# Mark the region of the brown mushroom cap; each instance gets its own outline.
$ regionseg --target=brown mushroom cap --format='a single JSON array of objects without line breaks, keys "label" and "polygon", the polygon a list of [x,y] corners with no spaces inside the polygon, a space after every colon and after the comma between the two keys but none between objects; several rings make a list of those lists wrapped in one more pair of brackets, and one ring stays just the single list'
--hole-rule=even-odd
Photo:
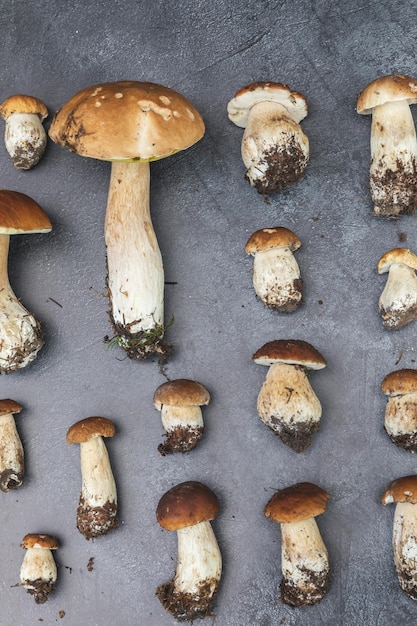
[{"label": "brown mushroom cap", "polygon": [[393,263],[402,263],[408,266],[413,269],[417,269],[417,255],[410,250],[406,248],[394,248],[389,251],[382,256],[378,262],[377,270],[379,274],[387,273]]},{"label": "brown mushroom cap", "polygon": [[204,123],[199,113],[186,98],[172,89],[149,82],[121,81],[90,86],[77,93],[58,111],[52,123],[49,133],[52,140],[83,156],[105,160],[148,161],[159,159],[189,147],[201,139],[205,130]]},{"label": "brown mushroom cap", "polygon": [[158,523],[166,530],[177,530],[215,519],[218,515],[219,505],[217,497],[208,487],[201,483],[196,481],[188,481],[175,486],[164,494],[161,498],[158,504],[156,514]]},{"label": "brown mushroom cap", "polygon": [[399,503],[410,503],[414,504],[417,503],[417,475],[411,475],[409,476],[405,476],[394,480],[389,484],[382,497],[382,504]]},{"label": "brown mushroom cap", "polygon": [[299,365],[307,369],[313,369],[317,370],[326,367],[327,363],[323,356],[310,344],[301,340],[275,340],[265,344],[252,356],[255,363],[269,366],[275,363],[280,362],[295,365]]},{"label": "brown mushroom cap", "polygon": [[45,548],[49,549],[54,550],[59,548],[59,544],[56,538],[50,535],[46,534],[30,533],[30,534],[25,535],[20,546],[26,549],[31,548]]},{"label": "brown mushroom cap", "polygon": [[30,197],[20,192],[7,190],[0,190],[0,234],[8,234],[10,235],[28,233],[45,233],[51,231],[52,225],[48,217],[41,207]]},{"label": "brown mushroom cap", "polygon": [[294,251],[301,247],[301,242],[297,235],[290,230],[284,227],[275,227],[271,228],[264,228],[253,233],[248,240],[245,247],[245,253],[254,255],[257,252],[269,250],[275,248],[287,247],[292,251]]},{"label": "brown mushroom cap", "polygon": [[275,522],[286,523],[301,521],[317,516],[324,512],[330,495],[320,487],[308,482],[299,483],[276,492],[271,498],[266,505],[264,511],[265,516]]},{"label": "brown mushroom cap", "polygon": [[39,99],[32,96],[21,94],[17,94],[11,96],[2,102],[0,106],[0,114],[2,118],[6,120],[11,114],[16,113],[37,114],[42,122],[48,115],[48,110],[45,104]]},{"label": "brown mushroom cap", "polygon": [[90,439],[97,436],[108,437],[114,436],[115,432],[115,426],[108,418],[93,416],[81,420],[75,423],[68,429],[66,437],[67,443],[71,444],[76,443],[85,443]]},{"label": "brown mushroom cap", "polygon": [[384,378],[381,384],[381,389],[384,394],[389,395],[401,395],[409,393],[417,392],[417,370],[404,368],[390,373]]},{"label": "brown mushroom cap", "polygon": [[370,83],[359,95],[357,101],[357,113],[365,115],[372,113],[374,108],[388,102],[406,100],[410,104],[417,103],[417,81],[411,77],[399,74],[389,75],[378,78]]},{"label": "brown mushroom cap", "polygon": [[210,395],[208,391],[203,385],[198,382],[187,379],[178,379],[164,383],[157,388],[154,394],[153,401],[155,407],[160,411],[163,405],[178,406],[196,406],[207,405],[210,400]]},{"label": "brown mushroom cap", "polygon": [[12,413],[12,414],[17,413],[21,411],[23,407],[19,404],[13,400],[9,399],[1,399],[0,402],[0,416],[6,415]]}]

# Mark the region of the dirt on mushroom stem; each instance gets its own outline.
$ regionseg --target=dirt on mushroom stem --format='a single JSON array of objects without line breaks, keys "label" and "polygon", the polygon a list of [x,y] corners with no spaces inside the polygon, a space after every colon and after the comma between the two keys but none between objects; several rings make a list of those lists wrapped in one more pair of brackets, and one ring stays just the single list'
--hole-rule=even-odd
[{"label": "dirt on mushroom stem", "polygon": [[214,614],[212,605],[219,588],[219,583],[217,579],[203,581],[200,586],[198,593],[194,594],[178,592],[175,588],[174,581],[170,581],[158,587],[156,591],[156,595],[165,609],[179,621],[192,621],[198,618],[203,619]]},{"label": "dirt on mushroom stem", "polygon": [[271,424],[273,424],[273,432],[281,439],[283,443],[287,445],[296,452],[300,453],[305,451],[310,446],[314,434],[319,428],[319,422],[299,422],[293,425],[286,423],[284,419],[277,416],[270,417]]},{"label": "dirt on mushroom stem", "polygon": [[402,215],[412,215],[415,211],[417,204],[417,163],[413,158],[411,171],[404,169],[404,165],[399,159],[397,162],[397,167],[395,171],[382,168],[370,176],[370,186],[371,194],[374,204],[374,214],[378,216],[395,217]]},{"label": "dirt on mushroom stem", "polygon": [[171,430],[166,433],[166,440],[158,446],[158,451],[164,456],[175,452],[186,453],[193,449],[200,440],[203,434],[204,428],[198,427],[196,428],[188,426],[183,427],[177,427]]},{"label": "dirt on mushroom stem", "polygon": [[117,510],[117,505],[108,501],[104,506],[92,507],[86,504],[82,495],[79,501],[79,505],[77,509],[77,527],[80,532],[87,540],[108,533],[109,531],[118,527],[118,522],[116,518]]},{"label": "dirt on mushroom stem", "polygon": [[28,581],[26,582],[32,586],[26,590],[29,594],[34,596],[34,599],[37,604],[44,604],[48,599],[48,597],[53,590],[55,586],[55,582],[50,582],[43,580],[45,579],[37,578],[39,579]]},{"label": "dirt on mushroom stem", "polygon": [[282,600],[284,603],[294,607],[298,607],[308,605],[313,605],[321,601],[324,596],[327,592],[330,584],[329,572],[317,572],[304,568],[303,571],[309,582],[309,593],[301,592],[300,588],[295,585],[290,579],[282,578],[280,585],[280,589]]},{"label": "dirt on mushroom stem", "polygon": [[267,165],[266,171],[261,178],[256,178],[251,181],[247,172],[245,178],[255,187],[259,194],[266,195],[283,191],[286,186],[294,183],[299,180],[307,166],[308,160],[305,154],[300,148],[297,140],[294,136],[291,143],[287,145],[285,151],[272,148],[269,152],[264,153],[262,162]]}]

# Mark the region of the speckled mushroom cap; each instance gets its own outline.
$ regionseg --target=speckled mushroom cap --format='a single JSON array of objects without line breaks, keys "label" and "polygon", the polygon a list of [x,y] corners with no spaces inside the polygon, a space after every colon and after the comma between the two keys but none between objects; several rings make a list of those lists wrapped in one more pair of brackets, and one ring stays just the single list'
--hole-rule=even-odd
[{"label": "speckled mushroom cap", "polygon": [[301,242],[297,235],[290,230],[284,227],[275,227],[271,228],[264,228],[253,233],[248,240],[245,247],[245,253],[254,255],[257,252],[269,250],[275,248],[288,248],[292,251],[296,250],[301,246]]},{"label": "speckled mushroom cap", "polygon": [[410,250],[406,248],[394,248],[387,252],[382,256],[378,262],[377,270],[378,269],[378,274],[382,274],[388,272],[392,264],[397,263],[402,263],[414,269],[417,269],[417,255]]},{"label": "speckled mushroom cap", "polygon": [[326,367],[327,363],[323,356],[310,344],[301,340],[274,340],[263,345],[252,357],[255,363],[269,366],[275,363],[280,362],[295,365],[299,365],[307,369],[312,369],[317,370]]},{"label": "speckled mushroom cap", "polygon": [[390,483],[382,496],[382,504],[386,505],[393,503],[410,503],[414,504],[417,503],[417,475],[409,475],[394,480]]},{"label": "speckled mushroom cap", "polygon": [[388,102],[406,100],[410,104],[417,103],[417,81],[409,76],[397,74],[380,77],[371,82],[359,95],[357,101],[357,113],[365,115],[372,113],[374,108]]},{"label": "speckled mushroom cap", "polygon": [[196,481],[189,481],[176,485],[162,496],[158,504],[156,514],[158,523],[166,530],[177,530],[215,519],[219,511],[219,505],[217,497],[208,487],[201,483]]},{"label": "speckled mushroom cap", "polygon": [[45,104],[39,99],[32,96],[21,94],[17,94],[11,96],[2,102],[0,106],[0,114],[2,118],[6,120],[11,114],[16,113],[37,114],[42,122],[48,115],[48,110]]},{"label": "speckled mushroom cap", "polygon": [[230,101],[227,106],[228,118],[238,126],[244,128],[247,126],[250,110],[255,104],[266,101],[276,102],[283,105],[288,111],[292,118],[298,123],[307,116],[308,111],[307,102],[303,95],[290,89],[287,85],[280,83],[260,81],[250,84],[240,89]]},{"label": "speckled mushroom cap", "polygon": [[381,389],[384,394],[392,396],[400,395],[417,392],[417,370],[404,368],[390,373],[384,378],[381,384]]},{"label": "speckled mushroom cap", "polygon": [[307,482],[299,483],[276,492],[267,503],[264,510],[264,514],[274,522],[287,523],[302,521],[319,515],[325,511],[328,499],[331,497],[325,490],[314,484]]},{"label": "speckled mushroom cap", "polygon": [[178,406],[196,406],[207,405],[210,401],[210,395],[207,389],[199,382],[187,379],[177,379],[161,384],[156,390],[154,394],[153,401],[155,407],[160,411],[163,405]]},{"label": "speckled mushroom cap", "polygon": [[26,549],[31,548],[40,548],[54,550],[59,548],[59,544],[56,538],[50,535],[46,534],[31,533],[26,535],[25,535],[20,546]]},{"label": "speckled mushroom cap", "polygon": [[13,234],[45,233],[51,231],[52,225],[48,217],[41,207],[30,197],[20,192],[7,190],[0,190],[0,234],[4,234],[15,235]]},{"label": "speckled mushroom cap", "polygon": [[83,156],[106,160],[139,160],[148,161],[162,158],[191,146],[203,136],[205,130],[204,123],[198,111],[184,96],[169,88],[149,82],[120,81],[90,86],[77,93],[56,113],[49,132],[52,140]]},{"label": "speckled mushroom cap", "polygon": [[22,406],[15,401],[10,399],[1,399],[0,402],[0,416],[11,414],[18,413],[22,410]]},{"label": "speckled mushroom cap", "polygon": [[81,420],[75,423],[68,429],[66,437],[67,443],[71,444],[76,443],[85,443],[90,439],[97,436],[106,437],[112,437],[115,433],[115,426],[108,418],[93,416]]}]

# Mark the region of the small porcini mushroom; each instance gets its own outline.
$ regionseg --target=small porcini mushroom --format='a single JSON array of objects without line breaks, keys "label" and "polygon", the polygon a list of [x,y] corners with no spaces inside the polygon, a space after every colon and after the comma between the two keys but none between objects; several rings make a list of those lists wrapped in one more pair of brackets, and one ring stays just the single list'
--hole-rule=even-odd
[{"label": "small porcini mushroom", "polygon": [[9,372],[26,366],[36,358],[38,352],[43,345],[43,340],[39,322],[34,317],[21,303],[14,293],[10,285],[8,274],[8,257],[10,236],[18,234],[45,233],[50,232],[52,228],[51,222],[40,206],[30,197],[19,192],[6,190],[0,190],[0,371]]},{"label": "small porcini mushroom", "polygon": [[162,423],[166,431],[166,441],[157,447],[162,456],[175,452],[186,453],[195,447],[202,437],[204,429],[204,423],[201,409],[201,405],[207,405],[210,401],[210,395],[207,389],[199,382],[186,379],[178,379],[161,384],[155,391],[153,401],[155,408],[161,412]]},{"label": "small porcini mushroom", "polygon": [[163,340],[164,330],[164,274],[161,254],[151,220],[149,201],[150,185],[150,161],[162,159],[191,146],[203,136],[205,129],[201,116],[186,98],[173,90],[156,84],[131,81],[121,81],[88,87],[76,94],[58,111],[52,123],[49,134],[52,140],[83,156],[109,161],[112,165],[105,224],[105,237],[107,252],[108,284],[115,341],[134,359],[143,359],[156,354],[165,355],[170,347]]},{"label": "small porcini mushroom", "polygon": [[411,322],[417,318],[417,276],[415,271],[417,268],[417,255],[405,248],[396,248],[389,251],[381,257],[378,263],[378,273],[381,274],[388,272],[388,278],[384,289],[379,299],[379,309],[384,327],[388,329],[396,330]]},{"label": "small porcini mushroom", "polygon": [[22,541],[21,546],[27,550],[20,570],[20,581],[29,594],[33,595],[36,603],[41,604],[45,603],[55,586],[57,578],[57,567],[51,550],[59,549],[58,541],[53,536],[46,534],[31,533],[26,535]]},{"label": "small porcini mushroom", "polygon": [[0,402],[0,489],[4,492],[20,487],[23,481],[24,471],[24,452],[22,443],[17,430],[14,415],[22,410],[22,406],[13,400],[3,398]]},{"label": "small porcini mushroom", "polygon": [[261,229],[252,234],[245,245],[245,252],[254,256],[253,279],[253,284],[256,294],[267,306],[278,311],[286,312],[295,311],[302,299],[302,283],[298,264],[292,253],[302,245],[300,239],[291,231],[283,227]]},{"label": "small porcini mushroom", "polygon": [[329,589],[329,563],[328,552],[320,533],[315,517],[324,512],[330,495],[320,487],[308,482],[296,484],[276,492],[265,506],[264,512],[265,516],[281,525],[281,565],[283,577],[280,584],[281,598],[284,603],[296,607],[318,604]]},{"label": "small porcini mushroom", "polygon": [[212,605],[218,592],[222,569],[222,560],[220,550],[210,523],[218,515],[219,505],[216,495],[204,484],[194,481],[188,481],[175,486],[164,494],[159,502],[156,513],[158,523],[166,530],[177,530],[178,548],[178,561],[174,579],[158,587],[155,593],[165,609],[181,622],[213,615]]},{"label": "small porcini mushroom", "polygon": [[5,136],[5,145],[14,165],[18,169],[28,170],[35,166],[39,161],[45,150],[47,142],[47,135],[42,123],[48,115],[48,109],[42,101],[35,97],[22,94],[16,94],[6,99],[0,106],[0,115],[6,121]]},{"label": "small porcini mushroom", "polygon": [[382,497],[382,505],[396,503],[394,516],[392,545],[394,562],[400,587],[410,598],[417,600],[417,475],[402,477],[392,481],[388,486]]},{"label": "small porcini mushroom", "polygon": [[117,516],[117,493],[108,453],[102,437],[112,437],[115,433],[115,426],[108,418],[92,416],[74,423],[68,430],[66,437],[67,443],[71,444],[76,443],[80,444],[80,451],[82,486],[77,513],[77,527],[87,540],[107,533],[118,526]]},{"label": "small porcini mushroom", "polygon": [[409,76],[397,74],[381,77],[371,82],[359,95],[357,101],[357,112],[363,115],[372,114],[370,149],[370,190],[374,208],[374,214],[390,217],[413,213],[417,203],[417,147],[416,132],[409,104],[417,104],[417,81]]},{"label": "small porcini mushroom", "polygon": [[303,452],[311,443],[313,434],[318,430],[322,411],[321,404],[310,384],[307,375],[308,370],[318,370],[326,367],[326,362],[323,356],[310,344],[301,340],[275,340],[265,344],[252,357],[256,364],[270,366],[267,375],[258,396],[257,407],[260,418],[284,443],[297,452]]},{"label": "small porcini mushroom", "polygon": [[405,450],[413,453],[417,452],[417,370],[411,369],[402,369],[390,373],[384,378],[381,384],[382,392],[388,396],[387,404],[385,409],[384,424],[385,429],[392,442]]},{"label": "small porcini mushroom", "polygon": [[261,194],[281,192],[286,186],[295,182],[302,176],[309,160],[309,141],[298,123],[307,116],[307,102],[303,95],[293,91],[287,86],[280,83],[259,81],[246,86],[239,90],[228,104],[227,109],[229,119],[238,126],[245,129],[241,147],[242,159],[247,169],[246,177],[250,184]]}]

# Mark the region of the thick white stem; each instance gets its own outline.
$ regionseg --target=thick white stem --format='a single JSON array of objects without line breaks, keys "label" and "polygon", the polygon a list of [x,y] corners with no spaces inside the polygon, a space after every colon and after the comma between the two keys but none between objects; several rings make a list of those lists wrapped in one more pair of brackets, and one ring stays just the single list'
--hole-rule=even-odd
[{"label": "thick white stem", "polygon": [[394,561],[400,586],[405,593],[413,599],[417,599],[417,507],[415,504],[404,502],[406,503],[397,503],[394,516],[393,535],[393,551]]},{"label": "thick white stem", "polygon": [[21,440],[17,431],[15,420],[12,413],[0,416],[0,489],[6,492],[12,489],[19,487],[22,483],[24,471],[24,452]]},{"label": "thick white stem", "polygon": [[202,413],[200,406],[181,406],[163,405],[161,411],[161,419],[165,430],[169,431],[181,428],[204,428]]},{"label": "thick white stem", "polygon": [[81,495],[84,501],[84,505],[94,508],[97,507],[102,507],[109,503],[112,504],[117,504],[117,494],[115,480],[111,468],[107,449],[101,436],[92,437],[89,441],[80,444],[80,452],[82,483]]},{"label": "thick white stem", "polygon": [[204,587],[204,594],[208,597],[217,592],[222,570],[222,559],[218,544],[209,521],[205,521],[193,526],[186,527],[177,531],[178,539],[178,562],[174,582],[175,592],[200,596]]},{"label": "thick white stem", "polygon": [[402,263],[393,263],[390,267],[386,284],[379,300],[379,308],[383,321],[385,327],[394,329],[399,328],[412,321],[417,317],[417,276],[414,269]]},{"label": "thick white stem", "polygon": [[254,256],[253,279],[253,284],[256,294],[266,305],[279,310],[287,311],[291,311],[295,309],[301,300],[302,295],[301,291],[300,272],[298,264],[291,250],[287,247],[285,247],[256,252]]},{"label": "thick white stem", "polygon": [[44,152],[47,142],[47,138],[46,133],[39,115],[35,114],[21,113],[13,113],[6,119],[5,138],[5,146],[16,168],[28,170],[37,164]]},{"label": "thick white stem", "polygon": [[49,548],[27,548],[20,571],[20,581],[26,586],[30,585],[30,581],[41,580],[47,582],[54,583],[57,578],[57,567],[51,551]]},{"label": "thick white stem", "polygon": [[414,392],[401,395],[389,397],[385,411],[384,425],[387,432],[391,437],[400,437],[406,435],[417,435],[417,392]]}]

